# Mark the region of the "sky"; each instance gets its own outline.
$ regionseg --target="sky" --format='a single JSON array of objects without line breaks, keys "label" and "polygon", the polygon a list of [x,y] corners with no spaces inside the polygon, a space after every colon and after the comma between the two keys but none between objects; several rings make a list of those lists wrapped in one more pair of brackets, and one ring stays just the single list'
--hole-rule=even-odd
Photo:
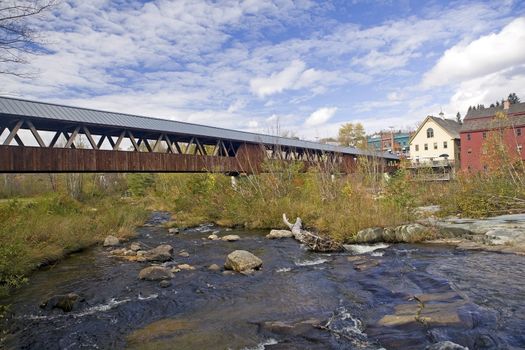
[{"label": "sky", "polygon": [[29,79],[0,74],[0,95],[10,96],[182,121],[261,133],[287,132],[304,139],[314,140],[337,135],[340,125],[347,122],[361,122],[368,133],[391,128],[412,129],[428,115],[438,115],[441,110],[449,118],[455,118],[457,112],[465,114],[469,105],[483,104],[487,106],[514,91],[525,101],[525,2],[508,0],[497,1],[349,0],[314,1],[308,0],[214,0],[141,1],[131,0],[64,0],[51,11],[32,21],[45,43],[45,50],[20,69],[31,74]]}]

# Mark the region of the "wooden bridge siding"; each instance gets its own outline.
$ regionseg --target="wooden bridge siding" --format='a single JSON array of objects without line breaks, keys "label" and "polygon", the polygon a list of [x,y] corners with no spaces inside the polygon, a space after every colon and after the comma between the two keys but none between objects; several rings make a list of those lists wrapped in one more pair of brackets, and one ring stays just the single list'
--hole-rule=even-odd
[{"label": "wooden bridge siding", "polygon": [[242,168],[236,158],[228,157],[193,155],[147,152],[137,152],[83,149],[50,148],[9,146],[0,146],[0,172],[7,173],[63,172],[240,172]]}]

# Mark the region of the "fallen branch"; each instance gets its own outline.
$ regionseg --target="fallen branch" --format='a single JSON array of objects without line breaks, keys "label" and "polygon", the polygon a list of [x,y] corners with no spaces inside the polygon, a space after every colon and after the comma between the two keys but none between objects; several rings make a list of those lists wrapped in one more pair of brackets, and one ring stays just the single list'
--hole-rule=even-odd
[{"label": "fallen branch", "polygon": [[298,217],[294,224],[290,223],[285,214],[283,212],[283,221],[290,229],[295,239],[307,246],[309,250],[317,252],[327,252],[340,251],[344,249],[341,244],[327,237],[322,237],[318,235],[308,231],[302,229],[302,220]]}]

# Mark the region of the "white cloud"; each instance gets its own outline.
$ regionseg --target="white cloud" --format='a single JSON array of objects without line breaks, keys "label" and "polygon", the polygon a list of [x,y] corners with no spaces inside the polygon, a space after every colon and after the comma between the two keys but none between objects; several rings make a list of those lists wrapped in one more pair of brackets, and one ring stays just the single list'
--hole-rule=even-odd
[{"label": "white cloud", "polygon": [[423,81],[423,86],[428,87],[446,85],[452,82],[466,79],[470,79],[493,73],[505,68],[525,62],[525,16],[514,20],[506,26],[497,34],[493,33],[479,38],[466,45],[459,44],[447,50],[437,63],[430,71],[425,74]]},{"label": "white cloud", "polygon": [[306,120],[304,124],[309,127],[318,126],[324,124],[330,120],[333,117],[337,110],[337,107],[323,107],[313,112]]}]

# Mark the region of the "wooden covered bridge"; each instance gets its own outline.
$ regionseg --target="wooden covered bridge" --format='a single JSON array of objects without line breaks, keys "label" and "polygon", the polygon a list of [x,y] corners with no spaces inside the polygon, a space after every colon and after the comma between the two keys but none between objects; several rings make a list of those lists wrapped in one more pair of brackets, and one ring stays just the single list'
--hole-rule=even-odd
[{"label": "wooden covered bridge", "polygon": [[268,159],[287,161],[302,161],[308,166],[320,164],[344,173],[352,172],[360,158],[377,159],[385,168],[395,166],[399,159],[395,155],[384,153],[379,154],[349,147],[342,147],[295,139],[232,130],[168,120],[25,100],[0,96],[0,173],[70,172],[196,172],[253,173],[264,171],[263,163]]}]

